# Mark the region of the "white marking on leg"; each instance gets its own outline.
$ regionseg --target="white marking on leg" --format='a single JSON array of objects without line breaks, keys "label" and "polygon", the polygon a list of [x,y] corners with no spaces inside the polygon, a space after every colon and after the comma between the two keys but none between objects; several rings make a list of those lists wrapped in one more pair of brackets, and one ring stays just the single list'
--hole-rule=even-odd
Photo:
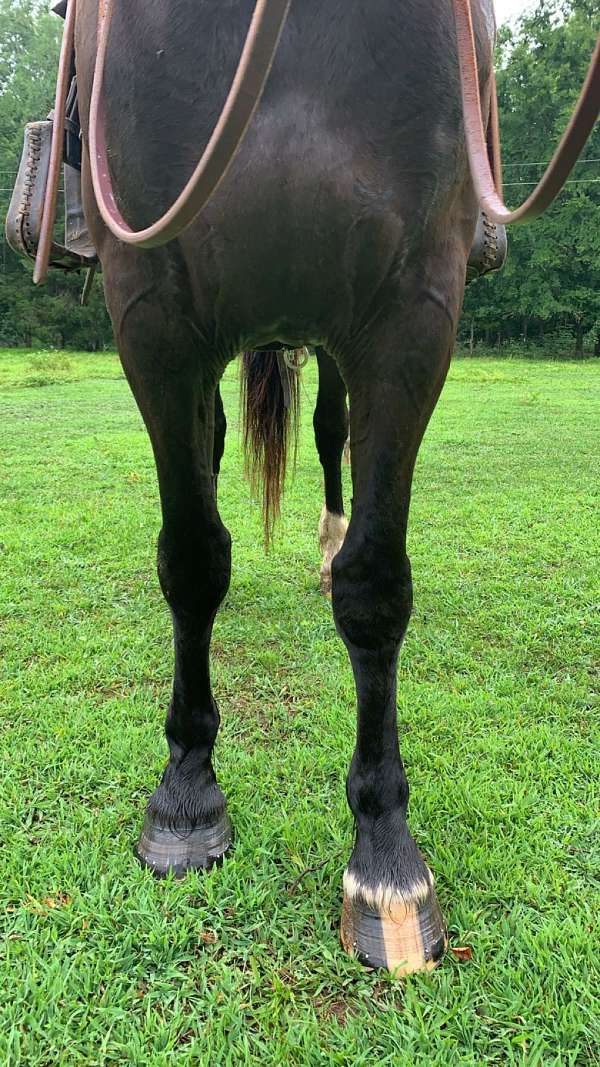
[{"label": "white marking on leg", "polygon": [[373,887],[367,886],[358,881],[354,874],[346,870],[343,878],[344,894],[349,900],[360,899],[379,914],[391,914],[396,912],[399,907],[408,910],[425,902],[432,892],[434,884],[434,879],[431,871],[427,868],[426,878],[420,878],[406,890],[381,883]]},{"label": "white marking on leg", "polygon": [[331,595],[331,566],[334,558],[342,547],[348,527],[348,521],[344,515],[330,513],[325,504],[321,514],[319,526],[319,538],[321,550],[323,554],[323,560],[321,568],[321,590],[324,595]]}]

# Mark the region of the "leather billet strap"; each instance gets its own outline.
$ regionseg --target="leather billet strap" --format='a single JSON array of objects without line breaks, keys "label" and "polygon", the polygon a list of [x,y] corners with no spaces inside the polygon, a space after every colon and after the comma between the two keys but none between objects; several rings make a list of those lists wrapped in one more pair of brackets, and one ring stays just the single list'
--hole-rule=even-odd
[{"label": "leather billet strap", "polygon": [[[600,37],[597,43],[590,67],[574,113],[551,162],[541,180],[532,193],[518,209],[511,211],[505,206],[502,195],[501,158],[497,96],[494,82],[492,89],[491,118],[490,124],[491,146],[486,144],[481,108],[477,61],[471,10],[471,0],[453,0],[457,33],[465,132],[472,177],[481,207],[494,222],[505,225],[536,218],[553,202],[563,188],[589,137],[600,112]],[[493,161],[493,174],[488,153],[490,148]]]},{"label": "leather billet strap", "polygon": [[[113,191],[106,146],[103,86],[104,71],[114,0],[99,0],[97,53],[91,101],[89,137],[91,173],[95,196],[101,216],[112,233],[123,242],[145,248],[158,247],[177,237],[194,220],[210,198],[225,175],[238,150],[264,90],[290,6],[291,0],[257,0],[247,37],[233,82],[221,115],[205,150],[193,174],[175,202],[163,216],[146,229],[134,232],[120,213]],[[71,6],[76,0],[69,0]]]}]

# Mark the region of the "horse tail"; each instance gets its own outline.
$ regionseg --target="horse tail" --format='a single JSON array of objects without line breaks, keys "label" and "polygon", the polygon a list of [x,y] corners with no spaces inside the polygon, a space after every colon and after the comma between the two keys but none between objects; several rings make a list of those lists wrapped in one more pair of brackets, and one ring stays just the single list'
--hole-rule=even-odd
[{"label": "horse tail", "polygon": [[290,452],[295,466],[298,437],[298,421],[300,402],[300,375],[295,369],[289,367],[281,351],[247,351],[242,355],[241,372],[241,390],[242,424],[245,455],[245,472],[253,492],[262,495],[265,543],[268,548],[273,535],[274,525],[280,513],[280,506]]}]

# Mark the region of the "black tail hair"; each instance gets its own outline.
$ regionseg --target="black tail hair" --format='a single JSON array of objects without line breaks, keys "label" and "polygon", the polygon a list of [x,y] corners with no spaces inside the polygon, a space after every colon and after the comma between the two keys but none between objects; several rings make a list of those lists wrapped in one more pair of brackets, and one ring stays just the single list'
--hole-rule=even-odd
[{"label": "black tail hair", "polygon": [[265,543],[268,548],[272,538],[275,523],[280,513],[280,504],[285,482],[287,465],[291,450],[295,466],[297,449],[300,396],[300,373],[288,366],[281,351],[245,351],[242,356],[241,369],[241,397],[243,436],[245,455],[245,471],[254,492],[262,491]]}]

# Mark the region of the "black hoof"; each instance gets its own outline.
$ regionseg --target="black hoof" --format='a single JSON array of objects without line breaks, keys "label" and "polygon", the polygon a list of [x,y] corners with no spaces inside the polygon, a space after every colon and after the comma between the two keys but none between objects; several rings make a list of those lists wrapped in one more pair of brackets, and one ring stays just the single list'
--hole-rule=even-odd
[{"label": "black hoof", "polygon": [[412,901],[387,901],[380,906],[374,902],[368,904],[359,897],[350,898],[346,894],[344,900],[341,933],[342,944],[346,951],[357,958],[365,966],[389,970],[398,977],[421,971],[431,971],[442,959],[447,946],[446,927],[432,886],[425,898]]},{"label": "black hoof", "polygon": [[179,829],[157,825],[148,815],[135,849],[135,853],[142,866],[147,867],[158,877],[165,877],[170,871],[176,876],[183,876],[190,870],[208,870],[214,865],[222,861],[226,853],[231,847],[233,839],[233,830],[228,816],[225,812],[218,823],[212,826]]}]

